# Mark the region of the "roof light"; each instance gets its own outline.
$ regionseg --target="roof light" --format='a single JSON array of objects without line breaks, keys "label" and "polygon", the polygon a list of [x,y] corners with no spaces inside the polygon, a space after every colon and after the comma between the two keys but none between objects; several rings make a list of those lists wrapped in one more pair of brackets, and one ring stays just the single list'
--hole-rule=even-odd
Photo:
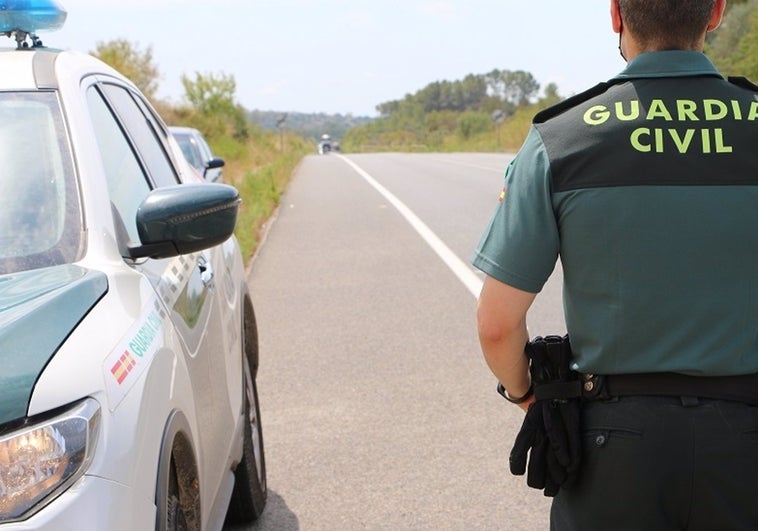
[{"label": "roof light", "polygon": [[36,36],[36,31],[46,31],[59,29],[63,26],[67,14],[64,8],[55,0],[0,0],[0,35],[15,36],[19,47],[24,47],[27,36],[31,36],[35,47],[42,44]]}]

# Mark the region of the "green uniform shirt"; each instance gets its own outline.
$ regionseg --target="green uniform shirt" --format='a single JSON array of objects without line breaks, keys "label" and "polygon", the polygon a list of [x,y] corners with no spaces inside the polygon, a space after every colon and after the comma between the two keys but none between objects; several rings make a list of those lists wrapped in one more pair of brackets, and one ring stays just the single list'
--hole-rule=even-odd
[{"label": "green uniform shirt", "polygon": [[601,374],[672,371],[693,374],[744,374],[758,371],[758,93],[724,80],[702,53],[684,51],[666,51],[641,54],[616,78],[538,115],[523,146],[506,171],[504,195],[475,254],[473,264],[492,277],[524,291],[539,292],[560,257],[564,274],[564,309],[577,371]]}]

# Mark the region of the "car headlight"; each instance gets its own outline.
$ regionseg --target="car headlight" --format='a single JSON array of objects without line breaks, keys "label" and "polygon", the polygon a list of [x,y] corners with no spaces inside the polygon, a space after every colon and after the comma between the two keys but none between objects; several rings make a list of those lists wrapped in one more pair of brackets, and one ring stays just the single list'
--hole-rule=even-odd
[{"label": "car headlight", "polygon": [[0,436],[0,523],[26,518],[43,507],[78,479],[84,472],[91,461],[96,446],[100,420],[100,407],[94,399],[86,399],[53,418],[28,426],[14,432]]}]

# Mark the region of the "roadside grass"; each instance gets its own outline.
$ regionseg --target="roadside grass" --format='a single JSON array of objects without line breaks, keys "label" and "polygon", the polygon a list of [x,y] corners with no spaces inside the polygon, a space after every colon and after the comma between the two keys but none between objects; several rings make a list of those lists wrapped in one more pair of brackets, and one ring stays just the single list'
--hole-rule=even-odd
[{"label": "roadside grass", "polygon": [[301,137],[292,133],[277,134],[252,127],[247,139],[242,141],[226,136],[210,140],[212,151],[226,162],[223,173],[225,182],[236,187],[242,199],[235,232],[246,263],[251,259],[260,241],[261,229],[278,205],[282,194],[285,190],[295,169],[305,155],[313,151],[312,143]]}]

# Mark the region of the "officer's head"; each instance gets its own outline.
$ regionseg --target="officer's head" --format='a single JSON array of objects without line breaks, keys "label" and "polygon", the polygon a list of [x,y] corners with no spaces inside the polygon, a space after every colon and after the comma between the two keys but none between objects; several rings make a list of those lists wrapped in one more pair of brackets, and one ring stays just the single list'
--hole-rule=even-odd
[{"label": "officer's head", "polygon": [[641,52],[663,50],[702,50],[706,33],[716,28],[720,23],[726,0],[611,0],[611,13],[613,28],[621,37],[622,55],[629,59]]}]

